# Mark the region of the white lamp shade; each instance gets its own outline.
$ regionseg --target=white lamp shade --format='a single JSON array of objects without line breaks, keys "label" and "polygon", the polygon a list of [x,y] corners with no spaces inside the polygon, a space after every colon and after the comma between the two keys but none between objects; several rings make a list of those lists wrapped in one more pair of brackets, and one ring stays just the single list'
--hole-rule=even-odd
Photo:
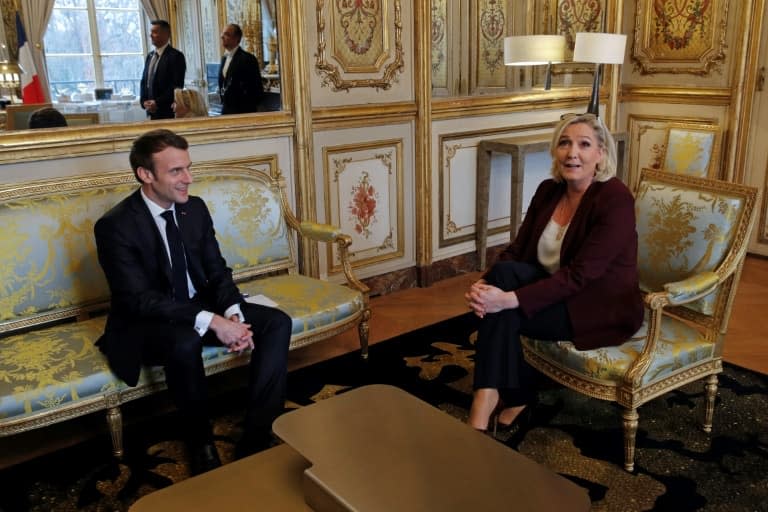
[{"label": "white lamp shade", "polygon": [[525,36],[512,36],[504,38],[504,61],[506,65],[537,65],[562,62],[564,60],[565,44],[565,37],[561,35],[527,35]]},{"label": "white lamp shade", "polygon": [[573,62],[581,62],[605,64],[622,64],[624,60],[626,41],[626,34],[581,32],[576,34],[573,58]]}]

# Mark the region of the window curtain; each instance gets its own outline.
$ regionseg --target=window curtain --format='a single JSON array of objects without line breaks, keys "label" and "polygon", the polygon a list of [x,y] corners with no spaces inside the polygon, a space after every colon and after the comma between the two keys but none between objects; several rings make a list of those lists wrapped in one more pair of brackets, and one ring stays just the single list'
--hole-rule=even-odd
[{"label": "window curtain", "polygon": [[273,24],[276,28],[277,25],[276,20],[276,16],[275,12],[276,8],[275,1],[273,0],[268,0],[263,4],[265,5],[268,12],[270,18],[273,22]]},{"label": "window curtain", "polygon": [[54,6],[55,0],[20,0],[20,4],[25,31],[30,45],[33,59],[46,102],[50,102],[51,98],[43,45],[44,37],[52,12]]},{"label": "window curtain", "polygon": [[141,0],[141,4],[150,20],[165,20],[170,22],[169,17],[168,19],[169,13],[167,2],[166,0]]}]

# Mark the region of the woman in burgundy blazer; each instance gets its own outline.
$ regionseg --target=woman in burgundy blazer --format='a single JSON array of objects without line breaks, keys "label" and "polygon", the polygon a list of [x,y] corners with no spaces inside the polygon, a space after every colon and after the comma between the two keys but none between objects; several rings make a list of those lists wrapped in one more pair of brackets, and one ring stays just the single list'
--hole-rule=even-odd
[{"label": "woman in burgundy blazer", "polygon": [[474,398],[467,423],[480,430],[486,430],[492,415],[497,412],[499,425],[511,425],[536,395],[531,385],[532,372],[523,359],[519,334],[550,340],[571,340],[579,350],[621,344],[634,334],[643,322],[643,307],[638,284],[637,247],[633,196],[625,185],[615,177],[616,167],[615,143],[602,121],[591,113],[565,118],[555,129],[550,151],[553,158],[552,177],[538,187],[514,242],[500,254],[499,260],[466,294],[468,305],[481,320],[475,354]]}]

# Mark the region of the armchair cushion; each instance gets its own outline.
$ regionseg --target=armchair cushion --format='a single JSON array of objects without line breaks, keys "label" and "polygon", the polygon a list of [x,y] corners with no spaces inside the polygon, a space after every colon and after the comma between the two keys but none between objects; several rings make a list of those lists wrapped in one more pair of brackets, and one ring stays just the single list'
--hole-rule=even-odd
[{"label": "armchair cushion", "polygon": [[[609,386],[620,384],[629,367],[640,354],[646,341],[647,317],[639,331],[628,341],[621,345],[581,351],[576,349],[570,341],[554,341],[539,340],[522,337],[522,343],[526,349],[538,354],[567,372]],[[715,344],[706,340],[700,331],[673,317],[665,316],[662,320],[661,331],[650,367],[641,380],[643,386],[662,379],[699,362],[713,358]]]}]

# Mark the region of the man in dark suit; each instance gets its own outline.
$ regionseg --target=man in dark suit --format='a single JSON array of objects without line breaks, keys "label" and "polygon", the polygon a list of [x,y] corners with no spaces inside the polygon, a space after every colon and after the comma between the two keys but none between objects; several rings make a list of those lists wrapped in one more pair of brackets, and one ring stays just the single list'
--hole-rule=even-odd
[{"label": "man in dark suit", "polygon": [[204,344],[223,344],[233,351],[252,349],[249,373],[248,394],[244,434],[237,447],[237,455],[242,456],[267,448],[271,441],[271,423],[284,407],[286,379],[286,361],[291,332],[291,318],[276,309],[244,302],[221,255],[215,236],[211,217],[203,200],[188,193],[192,180],[187,140],[168,130],[153,130],[134,140],[129,160],[141,187],[104,215],[94,226],[98,257],[111,290],[111,308],[104,333],[97,343],[107,357],[112,371],[130,386],[136,386],[142,364],[164,366],[169,392],[182,417],[191,457],[192,470],[195,474],[220,466],[207,410],[206,382],[201,352]]},{"label": "man in dark suit", "polygon": [[184,80],[186,68],[185,58],[182,52],[172,47],[169,43],[171,32],[169,23],[164,20],[156,20],[151,22],[150,38],[155,49],[147,55],[141,81],[140,103],[151,119],[170,119],[175,117],[171,106],[174,100],[174,89],[184,87]]},{"label": "man in dark suit", "polygon": [[242,30],[237,24],[229,24],[222,33],[221,38],[225,53],[222,59],[218,77],[219,91],[222,104],[222,114],[232,114],[257,112],[264,93],[258,60],[254,55],[243,50],[239,45],[242,38]]}]

